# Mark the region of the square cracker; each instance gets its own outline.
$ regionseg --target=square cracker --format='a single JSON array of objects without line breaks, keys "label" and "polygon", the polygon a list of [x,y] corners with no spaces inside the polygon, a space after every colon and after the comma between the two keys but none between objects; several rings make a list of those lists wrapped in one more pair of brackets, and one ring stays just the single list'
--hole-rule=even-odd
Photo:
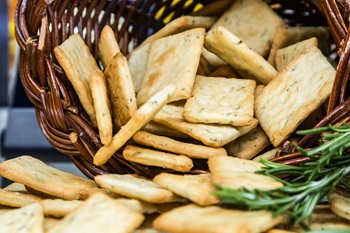
[{"label": "square cracker", "polygon": [[187,134],[193,138],[199,140],[204,144],[208,146],[215,147],[221,147],[239,137],[240,133],[238,129],[231,125],[206,124],[202,123],[192,123],[185,120],[182,115],[183,111],[183,105],[176,105],[168,104],[161,109],[156,115],[153,120],[158,123],[177,130],[183,133]]},{"label": "square cracker", "polygon": [[47,233],[65,233],[94,232],[102,232],[106,233],[113,232],[127,233],[132,232],[143,222],[144,218],[142,214],[116,202],[115,200],[107,195],[100,192],[97,192],[92,195],[81,205],[72,212],[66,216],[52,228]]},{"label": "square cracker", "polygon": [[234,34],[228,30],[221,26],[219,26],[207,32],[205,38],[204,47],[210,51],[218,56],[234,68],[237,72],[242,78],[253,79],[259,82],[259,83],[266,84],[272,80],[277,74],[277,70],[260,55],[250,48],[247,44]]},{"label": "square cracker", "polygon": [[107,81],[107,85],[111,107],[113,123],[115,129],[120,129],[130,119],[137,109],[135,91],[133,82],[129,68],[129,65],[127,60],[122,53],[118,52],[112,59],[107,67],[104,72],[105,77]]},{"label": "square cracker", "polygon": [[272,144],[276,147],[280,145],[293,133],[303,120],[304,120],[328,98],[331,92],[333,83],[335,76],[335,70],[322,53],[317,47],[313,47],[304,52],[285,67],[272,82],[266,85],[261,94],[257,96],[255,103],[255,115],[263,129],[269,137]]},{"label": "square cracker", "polygon": [[258,211],[249,211],[225,209],[218,206],[211,206],[201,207],[194,204],[188,204],[188,205],[176,208],[172,210],[162,214],[154,220],[153,224],[155,229],[166,232],[179,233],[194,233],[192,232],[211,233],[244,232],[257,233],[264,232],[283,221],[283,216],[273,217],[272,213],[264,210]]},{"label": "square cracker", "polygon": [[229,124],[236,126],[246,126],[252,124],[254,111],[254,95],[256,83],[254,80],[248,79],[242,79],[218,77],[209,77],[197,75],[194,84],[191,96],[185,103],[183,113],[183,117],[188,121],[195,123]]},{"label": "square cracker", "polygon": [[93,181],[76,175],[71,173],[62,171],[50,166],[35,158],[30,156],[21,156],[0,163],[0,175],[8,179],[25,185],[34,189],[53,196],[69,200],[86,198],[89,192],[90,191],[97,188],[97,184]]},{"label": "square cracker", "polygon": [[277,181],[272,178],[268,176],[254,173],[260,169],[261,171],[262,164],[258,162],[229,156],[217,156],[215,157],[211,157],[208,161],[209,169],[212,175],[213,182],[222,186],[237,190],[245,189],[250,190],[258,189],[259,190],[269,190],[282,187],[283,185],[281,182]]},{"label": "square cracker", "polygon": [[313,46],[318,47],[318,41],[316,37],[312,37],[312,38],[307,39],[296,43],[286,47],[280,49],[276,51],[276,58],[275,60],[276,64],[276,68],[279,72],[280,71],[290,62],[304,51]]},{"label": "square cracker", "polygon": [[232,5],[226,10],[212,27],[213,29],[219,26],[224,27],[241,39],[258,54],[264,57],[266,57],[269,53],[274,36],[278,27],[285,25],[283,20],[264,0],[242,0],[238,1],[234,1]]},{"label": "square cracker", "polygon": [[43,225],[44,217],[42,206],[38,203],[33,203],[26,206],[8,211],[1,214],[0,229],[0,233],[44,233]]},{"label": "square cracker", "polygon": [[215,22],[217,18],[215,17],[197,16],[193,16],[185,15],[177,18],[173,20],[168,23],[158,31],[152,35],[147,38],[141,45],[152,42],[160,38],[164,37],[196,28],[200,28],[202,27],[206,29],[210,28]]},{"label": "square cracker", "polygon": [[169,137],[161,136],[150,133],[144,131],[140,131],[133,135],[133,140],[137,143],[144,146],[151,147],[155,148],[159,150],[166,151],[177,154],[182,154],[187,156],[191,158],[200,159],[206,159],[212,156],[219,156],[223,155],[224,156],[228,154],[225,149],[221,147],[219,148],[215,148],[203,145],[200,145],[176,140]]},{"label": "square cracker", "polygon": [[188,98],[191,93],[193,84],[199,63],[204,40],[205,30],[204,28],[196,28],[173,35],[161,38],[151,43],[148,54],[146,69],[139,91],[137,94],[137,104],[139,106],[146,102],[152,95],[164,87],[169,84],[176,84],[177,88],[175,93],[171,100],[174,101]]},{"label": "square cracker", "polygon": [[122,195],[126,197],[133,198],[144,201],[152,203],[160,203],[173,202],[179,200],[179,197],[174,193],[158,185],[151,180],[145,178],[137,175],[131,174],[125,174],[121,175],[117,174],[105,174],[101,175],[95,176],[95,181],[102,187],[114,193]]},{"label": "square cracker", "polygon": [[188,199],[197,204],[201,206],[205,206],[219,203],[219,199],[215,196],[210,193],[216,190],[216,189],[212,182],[210,173],[204,174],[189,175],[187,174],[183,175],[179,174],[161,173],[153,177],[153,181],[160,186],[166,189],[170,190],[178,195]]}]

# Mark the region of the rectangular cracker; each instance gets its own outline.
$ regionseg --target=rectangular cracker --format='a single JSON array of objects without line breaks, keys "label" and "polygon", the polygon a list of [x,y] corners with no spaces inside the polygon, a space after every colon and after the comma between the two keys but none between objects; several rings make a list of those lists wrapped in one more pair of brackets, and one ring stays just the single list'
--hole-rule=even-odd
[{"label": "rectangular cracker", "polygon": [[42,197],[26,192],[20,191],[11,191],[4,189],[0,189],[0,205],[8,206],[13,207],[22,207],[39,201],[43,199]]},{"label": "rectangular cracker", "polygon": [[102,232],[106,233],[115,232],[125,233],[132,232],[140,226],[144,219],[144,216],[140,213],[118,203],[113,199],[107,195],[99,192],[92,195],[81,205],[72,212],[66,216],[52,228],[47,233],[55,233],[70,232],[74,233],[91,232]]},{"label": "rectangular cracker", "polygon": [[137,94],[137,105],[140,106],[146,102],[151,96],[167,85],[172,84],[176,84],[177,88],[175,93],[171,100],[172,101],[186,99],[190,96],[194,80],[197,70],[204,40],[205,28],[196,28],[173,35],[161,38],[151,43],[148,54],[146,69],[140,88]]},{"label": "rectangular cracker", "polygon": [[176,208],[159,216],[154,220],[153,224],[156,230],[175,233],[191,233],[195,232],[208,233],[214,232],[218,233],[237,232],[244,232],[257,233],[264,232],[283,221],[283,216],[273,217],[272,213],[264,210],[258,211],[250,211],[226,209],[218,206],[211,206],[201,207],[194,204],[189,204],[185,206]]},{"label": "rectangular cracker", "polygon": [[304,51],[313,46],[318,47],[318,41],[316,37],[312,37],[312,38],[307,39],[296,43],[286,47],[280,49],[276,51],[276,56],[275,60],[276,64],[276,68],[279,72],[280,71],[290,62],[298,56]]},{"label": "rectangular cracker", "polygon": [[105,77],[107,81],[107,85],[111,104],[112,117],[115,129],[118,130],[124,125],[128,122],[137,109],[135,91],[134,86],[129,68],[128,62],[122,53],[118,52],[112,59],[107,67],[104,72]]},{"label": "rectangular cracker", "polygon": [[228,155],[226,151],[223,147],[217,148],[210,147],[203,145],[199,145],[180,141],[164,136],[160,136],[143,131],[140,131],[134,134],[133,139],[137,144],[143,145],[148,147],[152,147],[156,149],[173,153],[185,155],[191,158],[200,159],[207,159],[212,156],[223,156]]},{"label": "rectangular cracker", "polygon": [[219,26],[207,32],[205,38],[204,47],[210,51],[214,53],[233,67],[239,74],[243,78],[253,79],[259,82],[259,83],[266,84],[272,80],[277,74],[277,70],[260,55],[250,48],[247,44],[234,34],[229,31],[221,26]]},{"label": "rectangular cracker", "polygon": [[113,131],[112,117],[110,109],[110,104],[107,87],[106,81],[103,72],[100,70],[95,70],[90,74],[89,81],[89,86],[91,91],[96,117],[101,143],[105,145],[110,143],[112,139]]},{"label": "rectangular cracker", "polygon": [[43,225],[44,217],[42,206],[38,203],[33,203],[20,208],[11,210],[1,214],[0,231],[5,233],[18,233],[22,232],[29,233],[44,233]]},{"label": "rectangular cracker", "polygon": [[123,151],[123,156],[126,160],[146,165],[166,168],[181,172],[189,172],[193,166],[192,160],[188,157],[184,155],[181,155],[165,152],[149,149],[131,145],[127,145]]},{"label": "rectangular cracker", "polygon": [[235,126],[246,126],[252,124],[254,111],[254,95],[256,83],[254,80],[248,79],[241,79],[218,77],[210,77],[197,75],[193,86],[191,97],[185,102],[183,113],[183,117],[188,121],[195,123],[227,124],[231,124]]},{"label": "rectangular cracker", "polygon": [[210,193],[216,190],[216,189],[212,182],[210,173],[204,174],[199,174],[193,175],[185,174],[185,175],[165,173],[160,173],[153,178],[153,181],[160,186],[173,192],[201,206],[205,206],[219,203],[219,199],[215,196]]},{"label": "rectangular cracker", "polygon": [[277,28],[285,24],[282,18],[263,0],[241,0],[239,1],[234,1],[232,5],[226,10],[212,27],[213,29],[219,26],[224,27],[242,40],[246,44],[261,56],[266,57],[269,53],[273,39],[275,35]]},{"label": "rectangular cracker", "polygon": [[180,198],[174,193],[158,185],[151,180],[145,178],[134,174],[105,174],[95,176],[95,180],[97,184],[106,189],[110,191],[124,196],[129,198],[133,198],[151,203],[162,203],[178,201]]},{"label": "rectangular cracker", "polygon": [[325,54],[328,54],[330,50],[330,41],[329,43],[330,35],[330,31],[328,27],[324,26],[292,26],[294,27],[286,26],[280,26],[276,31],[269,56],[267,60],[271,64],[275,67],[276,63],[276,52],[280,49],[301,41],[315,36],[318,40],[321,51]]},{"label": "rectangular cracker", "polygon": [[271,177],[254,173],[259,170],[260,170],[263,165],[259,162],[228,156],[216,156],[208,159],[209,169],[212,175],[212,179],[214,183],[237,190],[245,189],[250,190],[258,189],[259,190],[268,190],[282,187],[284,185],[280,182],[275,180]]},{"label": "rectangular cracker", "polygon": [[207,29],[211,27],[216,20],[217,19],[216,17],[194,16],[187,15],[183,15],[173,20],[168,23],[158,31],[152,35],[147,38],[141,45],[152,42],[156,40],[167,36],[172,35],[196,28],[203,28]]},{"label": "rectangular cracker", "polygon": [[239,137],[240,133],[234,126],[230,125],[205,124],[201,123],[192,123],[185,120],[182,115],[183,109],[183,105],[178,106],[169,104],[164,106],[162,110],[155,116],[153,120],[158,123],[177,130],[183,133],[187,134],[193,138],[199,140],[204,144],[208,146],[215,147],[221,147]]},{"label": "rectangular cracker", "polygon": [[117,53],[120,52],[120,49],[113,30],[109,25],[105,25],[107,26],[104,26],[101,32],[99,41],[98,45],[99,49],[100,57],[103,67],[106,68]]},{"label": "rectangular cracker", "polygon": [[153,96],[143,105],[139,108],[136,111],[130,119],[113,137],[111,143],[102,147],[96,152],[93,162],[96,165],[101,165],[107,162],[109,158],[125,144],[133,135],[135,133],[143,127],[150,121],[151,121],[156,114],[168,103],[174,94],[176,90],[176,85],[168,85]]},{"label": "rectangular cracker", "polygon": [[63,69],[67,77],[71,83],[75,90],[83,107],[85,110],[94,126],[97,126],[96,118],[93,105],[91,93],[88,82],[90,74],[95,70],[98,70],[99,68],[95,60],[86,44],[79,34],[73,34],[66,40],[60,45],[54,48],[54,53],[57,60],[60,65]]},{"label": "rectangular cracker", "polygon": [[30,156],[20,156],[0,163],[0,175],[8,179],[25,185],[34,189],[53,196],[68,200],[81,199],[85,199],[90,191],[97,188],[97,186],[95,182],[86,178],[81,177],[71,173],[62,171],[50,166],[35,158]]},{"label": "rectangular cracker", "polygon": [[141,45],[136,48],[128,54],[128,60],[130,72],[132,79],[134,87],[134,91],[137,93],[139,91],[144,75],[145,69],[146,71],[147,60],[150,43],[148,43],[141,46]]},{"label": "rectangular cracker", "polygon": [[257,96],[255,103],[255,115],[263,129],[269,137],[272,144],[276,147],[282,144],[295,130],[301,122],[305,119],[327,99],[330,95],[335,75],[335,70],[322,53],[317,47],[312,47],[295,59],[281,71],[275,79],[265,86],[261,94]]}]

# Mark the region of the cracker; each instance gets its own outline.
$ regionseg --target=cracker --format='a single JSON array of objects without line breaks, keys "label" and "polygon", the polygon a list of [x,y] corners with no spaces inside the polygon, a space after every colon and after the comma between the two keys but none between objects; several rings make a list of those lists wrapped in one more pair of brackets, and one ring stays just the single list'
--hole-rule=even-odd
[{"label": "cracker", "polygon": [[279,72],[280,71],[290,62],[298,56],[304,51],[313,46],[319,47],[318,46],[318,42],[316,37],[312,37],[312,38],[301,41],[284,48],[277,50],[276,55],[275,61],[276,63],[276,68]]},{"label": "cracker", "polygon": [[219,203],[219,199],[215,196],[210,193],[216,190],[212,182],[210,174],[183,175],[177,174],[164,173],[160,173],[153,178],[153,181],[160,186],[166,189],[170,190],[178,195],[188,199],[197,204],[201,206],[205,206]]},{"label": "cracker", "polygon": [[137,104],[139,106],[146,102],[151,96],[167,85],[172,84],[176,84],[177,87],[174,96],[169,100],[172,101],[186,99],[190,96],[194,80],[197,70],[204,40],[205,28],[196,28],[159,39],[151,43],[149,51],[145,73],[139,90],[137,94]]},{"label": "cracker", "polygon": [[23,206],[37,202],[43,199],[42,197],[23,191],[11,191],[4,189],[0,189],[0,204],[2,205],[14,207],[23,207]]},{"label": "cracker", "polygon": [[280,72],[276,78],[266,85],[262,92],[255,100],[255,116],[266,133],[274,147],[280,146],[295,130],[303,120],[304,120],[328,98],[331,92],[335,74],[335,70],[318,48],[313,47],[303,53],[286,66],[284,70]]},{"label": "cracker", "polygon": [[192,123],[185,120],[182,115],[183,110],[183,106],[178,106],[169,104],[164,106],[162,110],[155,116],[153,120],[158,123],[174,129],[186,134],[200,141],[204,144],[208,146],[215,147],[221,147],[239,137],[240,133],[234,126],[230,125],[205,124],[201,123]]},{"label": "cracker", "polygon": [[237,190],[245,189],[250,190],[258,189],[259,190],[269,190],[282,187],[283,185],[282,183],[275,180],[271,177],[259,174],[255,174],[254,172],[260,170],[262,164],[258,162],[229,156],[216,156],[208,159],[209,169],[212,175],[212,179],[214,183]]},{"label": "cracker", "polygon": [[224,27],[242,40],[246,44],[261,56],[266,57],[269,53],[273,39],[275,35],[277,28],[285,24],[282,18],[263,0],[242,0],[240,1],[234,1],[232,5],[226,10],[212,27],[213,28],[220,26]]},{"label": "cracker", "polygon": [[269,63],[260,55],[250,48],[239,38],[234,34],[229,31],[220,25],[219,27],[213,29],[206,33],[204,47],[217,55],[233,67],[242,78],[253,79],[259,82],[259,83],[266,84],[276,77],[277,73],[276,69]]},{"label": "cracker", "polygon": [[246,126],[252,124],[254,111],[254,95],[256,83],[254,80],[217,77],[209,77],[197,75],[194,84],[191,96],[185,103],[183,113],[183,117],[188,121],[195,123],[227,124],[231,124],[235,126]]},{"label": "cracker", "polygon": [[110,143],[112,139],[113,131],[112,118],[110,110],[110,103],[108,95],[107,86],[105,78],[103,72],[98,70],[92,72],[89,78],[89,86],[91,91],[96,117],[101,143],[105,145]]},{"label": "cracker", "polygon": [[112,116],[115,128],[119,129],[128,122],[137,109],[135,92],[134,87],[129,68],[127,59],[125,58],[123,54],[119,52],[112,59],[108,66],[104,72],[107,82],[108,89],[111,106]]},{"label": "cracker", "polygon": [[82,200],[73,200],[55,199],[44,199],[40,201],[40,203],[43,207],[43,211],[46,216],[60,217],[68,215],[70,213],[80,206],[83,202]]},{"label": "cracker", "polygon": [[111,232],[132,232],[140,226],[144,219],[144,216],[140,213],[115,202],[116,201],[105,194],[100,193],[96,193],[91,196],[81,205],[72,212],[66,216],[56,225],[47,232],[50,233],[63,233],[72,232],[76,233],[83,232],[102,232],[106,233]]},{"label": "cracker", "polygon": [[150,133],[158,135],[171,137],[180,138],[189,138],[189,135],[185,134],[173,129],[163,125],[157,123],[152,120],[141,130],[143,130]]},{"label": "cracker", "polygon": [[228,64],[215,54],[209,51],[204,47],[203,46],[201,56],[214,68],[212,69],[217,69],[223,66],[227,65]]},{"label": "cracker", "polygon": [[104,26],[101,32],[99,43],[98,45],[99,49],[100,57],[103,67],[107,67],[113,58],[120,50],[118,43],[116,39],[115,34],[112,28],[108,25]]},{"label": "cracker", "polygon": [[280,26],[276,31],[273,41],[270,53],[268,58],[268,62],[274,66],[275,66],[276,52],[280,49],[309,38],[314,37],[318,38],[319,45],[324,54],[328,54],[330,49],[329,42],[330,36],[330,32],[328,27],[322,26],[296,26],[292,27],[288,26]]},{"label": "cracker", "polygon": [[123,151],[123,156],[126,160],[146,165],[166,168],[181,172],[189,172],[193,166],[192,160],[188,157],[184,155],[179,155],[171,153],[154,150],[140,147],[131,145],[127,145]]},{"label": "cracker", "polygon": [[144,201],[152,203],[160,203],[173,202],[179,200],[179,197],[173,193],[173,192],[163,188],[155,183],[151,180],[145,178],[134,174],[126,174],[122,175],[116,174],[106,174],[102,175],[95,176],[95,181],[102,187],[114,193],[122,195],[126,197],[133,198]]},{"label": "cracker", "polygon": [[100,148],[95,155],[93,162],[96,165],[101,165],[107,162],[109,158],[127,142],[133,135],[135,133],[147,124],[169,101],[175,92],[177,86],[173,85],[168,85],[149,99],[147,102],[138,109],[127,123],[114,135],[111,143]]},{"label": "cracker", "polygon": [[207,29],[211,27],[216,20],[217,19],[216,17],[194,16],[185,15],[177,18],[173,20],[168,23],[158,31],[152,35],[147,38],[141,45],[143,45],[147,43],[150,43],[158,39],[168,36],[183,32],[187,30],[193,29],[196,28],[203,28]]},{"label": "cracker", "polygon": [[47,194],[69,200],[86,198],[89,192],[97,187],[96,183],[86,178],[81,177],[71,173],[62,171],[48,165],[37,159],[30,156],[20,156],[0,163],[0,175],[15,182],[21,183],[29,187]]},{"label": "cracker", "polygon": [[132,79],[134,87],[135,92],[137,93],[140,89],[146,67],[148,54],[150,43],[148,43],[141,46],[141,45],[136,48],[128,54],[128,60],[130,72]]},{"label": "cracker", "polygon": [[214,1],[207,4],[201,8],[196,11],[192,12],[191,15],[206,16],[219,16],[232,4],[232,0],[221,0],[219,1]]},{"label": "cracker", "polygon": [[328,197],[329,205],[330,203],[330,208],[333,212],[339,216],[348,220],[350,220],[350,195],[346,192],[339,190],[334,190]]},{"label": "cracker", "polygon": [[166,232],[179,233],[189,233],[198,232],[205,233],[214,232],[218,233],[235,232],[245,232],[258,233],[263,232],[278,224],[283,220],[283,216],[273,217],[272,213],[264,210],[260,211],[254,211],[234,210],[226,209],[216,206],[200,207],[194,204],[188,204],[188,205],[174,209],[168,212],[162,214],[153,221],[155,229]]},{"label": "cracker", "polygon": [[233,142],[225,146],[225,148],[230,156],[235,156],[239,158],[246,159],[251,159],[264,149],[269,145],[270,145],[270,141],[268,137],[260,125],[258,127],[254,129],[233,141]]},{"label": "cracker", "polygon": [[54,48],[54,53],[57,60],[60,65],[63,69],[67,77],[71,83],[75,90],[84,109],[88,115],[93,125],[97,126],[96,118],[92,100],[91,92],[88,83],[90,74],[94,71],[99,69],[97,64],[89,49],[79,34],[73,34],[66,40],[60,45]]},{"label": "cracker", "polygon": [[133,140],[137,143],[144,146],[155,148],[159,150],[170,152],[172,153],[185,155],[191,158],[200,159],[207,159],[212,156],[218,156],[222,155],[224,156],[228,154],[224,148],[216,148],[184,142],[178,141],[168,137],[160,136],[143,131],[140,131],[133,135]]},{"label": "cracker", "polygon": [[43,233],[43,225],[44,217],[42,207],[39,203],[34,203],[17,209],[11,210],[1,214],[0,229],[0,233]]}]

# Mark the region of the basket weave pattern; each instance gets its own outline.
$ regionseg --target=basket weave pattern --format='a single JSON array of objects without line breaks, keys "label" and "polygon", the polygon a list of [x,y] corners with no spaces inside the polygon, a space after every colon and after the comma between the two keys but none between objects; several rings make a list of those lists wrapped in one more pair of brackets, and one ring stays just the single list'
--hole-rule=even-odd
[{"label": "basket weave pattern", "polygon": [[[157,1],[95,0],[83,1],[79,0],[19,0],[15,16],[17,41],[20,47],[19,69],[21,82],[28,98],[34,105],[39,126],[50,144],[60,152],[70,157],[79,169],[87,176],[91,178],[98,174],[109,173],[136,173],[148,177],[153,177],[164,169],[149,167],[127,161],[118,152],[104,165],[100,167],[94,166],[92,162],[93,155],[102,145],[99,138],[97,129],[92,126],[78,99],[72,86],[53,55],[53,48],[59,45],[73,33],[80,33],[96,60],[99,61],[98,42],[100,33],[104,25],[110,25],[114,30],[122,52],[126,55],[129,50],[142,42],[146,37],[164,26],[164,19],[171,15],[171,20],[183,15],[191,14],[199,4],[206,5],[214,2],[194,0],[189,4],[184,0],[177,1],[174,5],[171,0]],[[348,32],[349,6],[348,1],[322,0],[297,1],[293,0],[272,0],[267,2],[291,25],[305,25],[310,26],[329,25],[332,35],[335,49],[338,56],[338,65],[335,82],[328,106],[328,113],[317,126],[350,122],[349,57],[350,44]],[[289,152],[276,155],[275,161],[290,164],[302,163],[308,159],[295,152]],[[306,148],[312,148],[320,137],[317,135],[304,137],[298,144]],[[192,172],[197,173],[206,169],[202,162],[198,161]],[[162,13],[158,15],[160,8]]]}]

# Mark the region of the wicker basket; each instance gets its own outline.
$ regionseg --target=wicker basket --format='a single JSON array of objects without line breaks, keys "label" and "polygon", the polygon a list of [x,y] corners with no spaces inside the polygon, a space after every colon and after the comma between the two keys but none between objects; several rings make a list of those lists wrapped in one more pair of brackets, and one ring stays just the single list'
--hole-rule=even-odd
[{"label": "wicker basket", "polygon": [[[105,165],[98,167],[93,165],[92,160],[94,153],[102,146],[96,129],[92,127],[69,81],[53,56],[53,48],[63,42],[69,35],[77,32],[81,34],[94,56],[98,60],[98,47],[96,42],[104,25],[109,24],[115,31],[116,36],[121,45],[121,51],[127,55],[129,47],[134,47],[139,44],[150,34],[164,26],[164,19],[171,15],[171,19],[184,15],[193,13],[196,7],[219,3],[216,1],[204,1],[194,0],[190,1],[180,0],[173,4],[171,0],[156,1],[96,0],[83,1],[79,0],[19,0],[15,16],[17,41],[21,49],[19,64],[20,79],[28,98],[34,105],[39,126],[50,144],[60,152],[70,157],[79,169],[87,176],[91,178],[98,174],[109,173],[135,173],[148,177],[152,177],[165,169],[146,166],[126,161],[118,151]],[[330,98],[328,113],[317,126],[340,123],[344,121],[350,122],[349,73],[349,55],[350,45],[348,33],[349,8],[347,1],[323,0],[269,0],[268,3],[291,25],[306,25],[310,26],[329,25],[333,39],[332,45],[335,52],[338,65],[335,84]],[[308,159],[293,151],[276,154],[274,161],[291,164],[302,163]],[[305,148],[312,148],[317,142],[319,135],[304,137],[299,144]],[[195,167],[191,172],[196,173],[206,171],[206,162],[200,161],[195,161]],[[222,12],[211,12],[201,11],[207,14],[218,14]]]}]

